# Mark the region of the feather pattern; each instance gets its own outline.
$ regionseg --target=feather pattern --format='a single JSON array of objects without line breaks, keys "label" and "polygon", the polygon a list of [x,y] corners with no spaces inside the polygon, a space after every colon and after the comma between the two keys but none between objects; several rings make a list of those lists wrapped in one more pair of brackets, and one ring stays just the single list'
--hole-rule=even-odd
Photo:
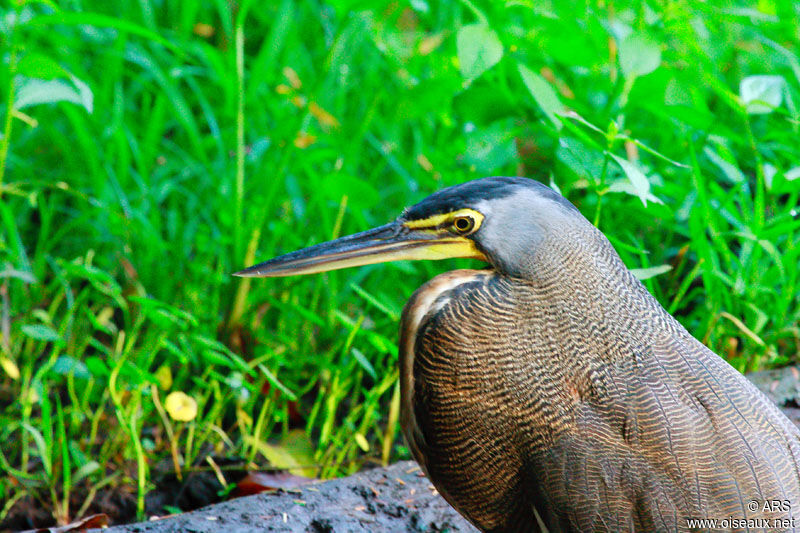
[{"label": "feather pattern", "polygon": [[[592,226],[579,225],[538,244],[526,278],[505,276],[493,271],[457,271],[444,274],[419,289],[407,304],[401,324],[401,371],[404,429],[414,455],[447,500],[483,531],[574,531],[686,531],[689,518],[791,518],[800,512],[800,433],[767,398],[733,368],[691,336],[628,271],[604,236]],[[761,505],[771,500],[789,502],[773,512]],[[757,513],[747,507],[750,501],[760,502]]]}]

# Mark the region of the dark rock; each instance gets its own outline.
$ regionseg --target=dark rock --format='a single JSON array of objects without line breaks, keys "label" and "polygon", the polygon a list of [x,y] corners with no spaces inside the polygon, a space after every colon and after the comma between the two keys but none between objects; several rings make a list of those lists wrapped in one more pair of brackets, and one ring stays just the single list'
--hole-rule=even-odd
[{"label": "dark rock", "polygon": [[252,532],[272,531],[281,532],[309,532],[313,533],[398,531],[415,532],[472,532],[477,531],[441,498],[415,463],[401,462],[386,468],[378,468],[362,472],[346,478],[322,482],[287,491],[243,497],[203,508],[199,510],[149,522],[112,527],[103,531],[111,533],[156,533],[178,531],[217,533],[221,531]]}]

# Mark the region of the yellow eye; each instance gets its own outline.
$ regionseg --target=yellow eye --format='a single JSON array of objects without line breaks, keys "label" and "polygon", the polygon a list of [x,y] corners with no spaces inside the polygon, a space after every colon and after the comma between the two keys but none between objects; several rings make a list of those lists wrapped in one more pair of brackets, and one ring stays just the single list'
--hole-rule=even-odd
[{"label": "yellow eye", "polygon": [[452,227],[455,232],[463,235],[469,233],[474,229],[475,225],[475,221],[472,217],[468,216],[458,216],[453,219]]}]

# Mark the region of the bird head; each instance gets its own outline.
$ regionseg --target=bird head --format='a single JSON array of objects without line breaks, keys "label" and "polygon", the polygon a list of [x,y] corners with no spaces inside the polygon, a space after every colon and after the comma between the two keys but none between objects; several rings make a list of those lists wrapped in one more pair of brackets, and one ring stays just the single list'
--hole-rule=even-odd
[{"label": "bird head", "polygon": [[405,211],[394,221],[376,228],[286,254],[242,270],[234,275],[245,277],[277,277],[314,273],[397,260],[437,260],[453,258],[472,258],[484,261],[503,274],[523,276],[530,270],[537,244],[550,235],[574,226],[576,219],[588,224],[575,207],[559,194],[537,182],[526,178],[490,177],[467,182],[440,190]]}]

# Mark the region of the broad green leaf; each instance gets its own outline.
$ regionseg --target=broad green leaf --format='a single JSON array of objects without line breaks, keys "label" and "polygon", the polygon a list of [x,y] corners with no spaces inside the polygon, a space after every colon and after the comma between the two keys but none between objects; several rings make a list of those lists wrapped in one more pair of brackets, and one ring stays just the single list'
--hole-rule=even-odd
[{"label": "broad green leaf", "polygon": [[583,178],[592,183],[596,183],[602,173],[604,158],[603,151],[585,145],[584,143],[577,139],[565,136],[559,139],[559,143],[556,153],[556,158],[569,168],[578,177]]},{"label": "broad green leaf", "polygon": [[667,272],[671,270],[672,266],[665,264],[661,265],[647,268],[635,269],[630,269],[631,273],[640,281],[646,280]]},{"label": "broad green leaf", "polygon": [[424,0],[410,0],[410,4],[412,8],[416,11],[420,13],[428,13],[430,9],[428,3]]},{"label": "broad green leaf", "polygon": [[652,72],[661,64],[661,50],[658,43],[645,34],[637,32],[633,32],[619,43],[619,61],[622,71],[626,78],[642,76]]},{"label": "broad green leaf", "polygon": [[32,106],[42,104],[49,104],[61,102],[69,102],[82,106],[91,114],[93,109],[93,94],[86,84],[73,76],[71,79],[72,83],[59,79],[46,80],[35,78],[20,78],[24,80],[17,89],[14,108],[19,110]]},{"label": "broad green leaf", "polygon": [[634,189],[635,194],[639,197],[643,204],[646,206],[650,187],[649,181],[643,172],[640,170],[633,164],[628,161],[613,154],[609,154],[617,163],[621,167]]},{"label": "broad green leaf", "polygon": [[778,75],[756,75],[749,76],[741,80],[739,90],[739,95],[742,102],[745,106],[748,114],[768,114],[781,105],[783,98],[784,87],[786,83],[783,77]]},{"label": "broad green leaf", "polygon": [[381,202],[381,196],[372,184],[363,179],[358,179],[352,176],[344,174],[336,174],[323,178],[321,185],[322,191],[334,202],[339,203],[344,195],[348,197],[348,204],[352,207],[367,207],[376,205]]},{"label": "broad green leaf", "polygon": [[46,55],[37,53],[26,54],[19,62],[17,72],[29,78],[35,78],[45,80],[51,80],[57,78],[65,78],[69,77],[69,73],[55,61]]},{"label": "broad green leaf", "polygon": [[499,62],[503,55],[503,47],[495,31],[485,24],[474,24],[461,27],[458,31],[456,39],[457,51],[460,70],[463,77],[469,79],[474,79]]},{"label": "broad green leaf", "polygon": [[791,181],[798,179],[800,179],[800,167],[793,167],[785,172],[784,175],[785,179]]},{"label": "broad green leaf", "polygon": [[487,128],[474,130],[467,138],[465,157],[465,162],[473,167],[477,171],[485,173],[494,172],[514,158],[516,154],[516,147],[514,142],[512,129],[513,125],[508,121],[503,120],[494,123]]},{"label": "broad green leaf", "polygon": [[557,117],[557,113],[562,112],[564,108],[556,93],[548,82],[540,75],[532,71],[523,64],[518,64],[518,70],[525,86],[541,109],[558,130],[562,128],[561,120]]},{"label": "broad green leaf", "polygon": [[101,470],[100,464],[96,461],[89,461],[81,466],[73,475],[73,482],[76,483],[83,479],[88,477],[97,472]]},{"label": "broad green leaf", "polygon": [[59,356],[52,368],[52,371],[58,374],[64,375],[68,375],[72,374],[76,377],[82,379],[88,379],[91,375],[87,366],[85,363],[72,357],[66,356]]},{"label": "broad green leaf", "polygon": [[108,367],[104,361],[100,358],[96,356],[89,356],[85,361],[86,366],[93,376],[98,377],[103,377],[108,376],[110,372]]},{"label": "broad green leaf", "polygon": [[23,325],[21,329],[24,334],[33,339],[48,342],[55,342],[61,339],[60,335],[55,330],[48,326],[41,324],[34,324],[30,325]]},{"label": "broad green leaf", "polygon": [[[634,196],[639,196],[638,192],[629,180],[619,180],[609,185],[608,192],[613,193],[622,193]],[[646,196],[646,201],[664,205],[663,204],[664,202],[649,191]]]},{"label": "broad green leaf", "polygon": [[685,86],[676,78],[671,78],[665,87],[664,104],[668,106],[685,106],[690,107],[694,105],[690,88]]}]

